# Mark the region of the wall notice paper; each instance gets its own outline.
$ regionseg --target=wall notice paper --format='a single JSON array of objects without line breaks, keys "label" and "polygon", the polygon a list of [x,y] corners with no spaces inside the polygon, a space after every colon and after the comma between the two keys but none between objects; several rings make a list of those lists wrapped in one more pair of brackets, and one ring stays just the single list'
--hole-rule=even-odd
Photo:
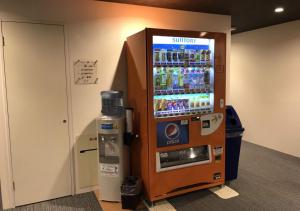
[{"label": "wall notice paper", "polygon": [[76,60],[73,65],[74,71],[74,78],[75,84],[97,84],[98,80],[97,64],[97,60],[94,61],[90,60],[91,61]]},{"label": "wall notice paper", "polygon": [[229,187],[224,185],[225,186],[219,187],[210,188],[209,190],[217,195],[221,198],[223,199],[227,199],[235,197],[239,195],[239,193]]}]

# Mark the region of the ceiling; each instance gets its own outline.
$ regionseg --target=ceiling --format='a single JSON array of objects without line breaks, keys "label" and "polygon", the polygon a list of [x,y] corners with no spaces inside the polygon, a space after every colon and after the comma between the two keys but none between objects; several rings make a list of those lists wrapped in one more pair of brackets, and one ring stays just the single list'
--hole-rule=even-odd
[{"label": "ceiling", "polygon": [[[232,15],[232,27],[237,28],[231,33],[238,33],[251,30],[295,20],[300,19],[300,0],[103,0],[103,1],[123,3],[147,6],[182,10],[198,12],[210,13],[226,15]],[[274,9],[278,6],[282,6],[286,10],[282,13],[274,13]]]}]

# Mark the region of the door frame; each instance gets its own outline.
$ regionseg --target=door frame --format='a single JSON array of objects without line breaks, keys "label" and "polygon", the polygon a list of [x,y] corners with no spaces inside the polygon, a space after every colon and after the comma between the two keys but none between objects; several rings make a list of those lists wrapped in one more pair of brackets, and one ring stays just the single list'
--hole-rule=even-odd
[{"label": "door frame", "polygon": [[0,181],[2,200],[3,209],[15,208],[15,198],[13,180],[12,158],[11,147],[9,121],[8,109],[7,94],[6,78],[5,71],[4,50],[4,46],[2,41],[3,33],[3,22],[7,22],[28,23],[33,24],[54,25],[63,26],[64,44],[65,65],[66,87],[67,108],[68,126],[69,147],[70,161],[71,189],[71,194],[75,196],[75,177],[74,154],[74,150],[73,150],[75,141],[74,140],[72,106],[71,78],[70,63],[70,58],[68,38],[68,33],[67,28],[65,24],[57,23],[51,23],[34,21],[10,20],[4,20],[0,18],[0,76]]}]

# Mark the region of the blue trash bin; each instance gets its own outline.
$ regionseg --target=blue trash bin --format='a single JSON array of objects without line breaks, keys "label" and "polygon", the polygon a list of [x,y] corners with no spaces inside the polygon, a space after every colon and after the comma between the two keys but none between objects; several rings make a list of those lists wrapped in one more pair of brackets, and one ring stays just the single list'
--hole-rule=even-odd
[{"label": "blue trash bin", "polygon": [[225,154],[225,180],[232,180],[237,178],[238,173],[238,169],[240,152],[242,137],[244,130],[242,126],[241,122],[235,110],[232,106],[226,106],[226,133]]}]

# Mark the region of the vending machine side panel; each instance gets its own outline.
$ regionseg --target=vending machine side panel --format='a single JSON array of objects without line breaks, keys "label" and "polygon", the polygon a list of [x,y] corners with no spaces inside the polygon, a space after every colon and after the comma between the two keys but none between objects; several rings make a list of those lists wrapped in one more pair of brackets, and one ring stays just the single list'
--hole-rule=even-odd
[{"label": "vending machine side panel", "polygon": [[[215,53],[215,86],[216,94],[215,98],[216,108],[217,108],[216,112],[221,112],[225,115],[225,109],[226,101],[225,103],[226,87],[226,34],[221,33],[217,33],[215,36],[216,45],[217,47]],[[225,136],[225,122],[224,120],[223,124],[224,138]]]},{"label": "vending machine side panel", "polygon": [[134,112],[133,121],[134,123],[133,127],[133,131],[136,135],[135,139],[131,142],[131,174],[142,178],[144,189],[144,193],[148,196],[149,194],[148,189],[149,191],[148,152],[149,143],[148,136],[148,118],[146,114],[148,109],[147,100],[147,87],[146,54],[146,34],[145,30],[142,31],[127,38],[127,50],[128,72],[128,105],[133,108]]}]

